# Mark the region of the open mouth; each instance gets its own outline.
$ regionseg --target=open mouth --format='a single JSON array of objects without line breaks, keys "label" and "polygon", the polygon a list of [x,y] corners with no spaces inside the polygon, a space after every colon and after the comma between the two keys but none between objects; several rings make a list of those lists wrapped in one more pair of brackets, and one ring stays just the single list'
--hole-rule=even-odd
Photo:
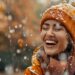
[{"label": "open mouth", "polygon": [[57,41],[55,40],[46,40],[45,42],[46,46],[51,47],[53,47],[57,45]]}]

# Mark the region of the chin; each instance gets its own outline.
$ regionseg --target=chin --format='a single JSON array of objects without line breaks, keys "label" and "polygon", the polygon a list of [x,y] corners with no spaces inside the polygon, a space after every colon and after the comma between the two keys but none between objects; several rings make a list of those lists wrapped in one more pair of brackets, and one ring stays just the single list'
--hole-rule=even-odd
[{"label": "chin", "polygon": [[58,54],[56,52],[52,52],[48,51],[47,53],[46,51],[46,54],[52,56]]},{"label": "chin", "polygon": [[46,54],[51,56],[60,54],[62,52],[60,51],[46,51]]}]

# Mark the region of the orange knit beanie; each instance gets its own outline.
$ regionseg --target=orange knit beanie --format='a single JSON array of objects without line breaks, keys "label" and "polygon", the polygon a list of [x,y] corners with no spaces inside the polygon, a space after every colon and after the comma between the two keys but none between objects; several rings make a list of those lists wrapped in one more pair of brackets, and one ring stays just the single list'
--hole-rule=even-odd
[{"label": "orange knit beanie", "polygon": [[71,4],[63,3],[65,4],[61,4],[53,6],[45,11],[42,17],[41,22],[41,28],[44,22],[45,21],[51,19],[56,20],[62,23],[63,23],[63,24],[67,30],[67,32],[68,30],[71,35],[74,41],[75,41],[75,6],[74,8]]}]

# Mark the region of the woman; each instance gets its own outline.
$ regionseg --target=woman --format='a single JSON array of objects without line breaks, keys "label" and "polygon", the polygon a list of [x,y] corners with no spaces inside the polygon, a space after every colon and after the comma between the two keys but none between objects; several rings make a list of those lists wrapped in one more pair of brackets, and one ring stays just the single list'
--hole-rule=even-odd
[{"label": "woman", "polygon": [[43,43],[42,46],[41,46],[34,51],[32,58],[32,66],[27,68],[25,71],[25,75],[74,75],[75,73],[75,43],[74,45],[75,41],[75,18],[74,20],[75,14],[75,8],[72,8],[74,7],[68,4],[64,3],[65,4],[61,4],[59,5],[53,6],[45,11],[42,17],[41,24],[41,38]]}]

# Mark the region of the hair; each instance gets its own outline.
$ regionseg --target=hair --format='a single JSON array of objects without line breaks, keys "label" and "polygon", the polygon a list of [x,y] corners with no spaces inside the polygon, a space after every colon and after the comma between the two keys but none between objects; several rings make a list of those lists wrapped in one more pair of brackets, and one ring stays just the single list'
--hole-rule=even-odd
[{"label": "hair", "polygon": [[66,35],[68,36],[68,40],[67,38],[68,42],[68,44],[65,51],[66,51],[67,54],[70,55],[73,49],[73,41],[70,35],[71,34]]}]

